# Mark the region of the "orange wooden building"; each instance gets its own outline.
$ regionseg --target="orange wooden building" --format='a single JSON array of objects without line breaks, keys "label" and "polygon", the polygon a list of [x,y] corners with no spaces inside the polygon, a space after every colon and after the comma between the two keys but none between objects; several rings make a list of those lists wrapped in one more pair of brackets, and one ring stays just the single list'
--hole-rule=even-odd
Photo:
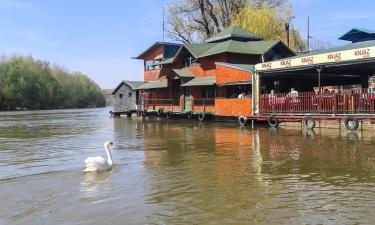
[{"label": "orange wooden building", "polygon": [[201,121],[209,116],[217,118],[237,118],[242,115],[247,116],[252,113],[252,76],[251,71],[255,64],[279,59],[287,57],[294,56],[293,52],[280,41],[266,41],[261,37],[233,26],[226,29],[201,43],[187,44],[182,45],[171,43],[157,42],[141,54],[134,58],[144,60],[144,84],[139,87],[140,93],[140,99],[138,103],[138,109],[143,113],[156,113],[160,115],[164,114],[168,118],[174,115],[181,115],[191,118],[196,114]]}]

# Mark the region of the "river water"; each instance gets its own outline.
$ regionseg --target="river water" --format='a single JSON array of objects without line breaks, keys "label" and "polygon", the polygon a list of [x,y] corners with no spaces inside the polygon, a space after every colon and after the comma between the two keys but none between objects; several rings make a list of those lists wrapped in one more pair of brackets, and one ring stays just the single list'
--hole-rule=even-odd
[{"label": "river water", "polygon": [[[353,224],[375,224],[375,132],[345,133],[335,129],[308,131],[297,129],[239,128],[238,124],[205,123],[157,120],[139,120],[135,118],[109,118],[107,109],[12,112],[0,112],[0,224],[135,224]],[[116,164],[112,171],[99,174],[83,173],[85,157],[104,154],[102,143],[107,140],[113,140],[116,145],[112,152]]]}]

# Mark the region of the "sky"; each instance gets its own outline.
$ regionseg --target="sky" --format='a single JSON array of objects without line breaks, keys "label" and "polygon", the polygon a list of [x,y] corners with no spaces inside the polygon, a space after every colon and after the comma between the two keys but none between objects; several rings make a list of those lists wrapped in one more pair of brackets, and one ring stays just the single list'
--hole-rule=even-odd
[{"label": "sky", "polygon": [[[155,42],[162,41],[162,6],[168,6],[171,0],[66,0],[62,1],[48,0],[0,0],[0,54],[11,55],[16,54],[31,55],[35,58],[49,61],[54,64],[59,64],[71,71],[79,71],[86,74],[103,88],[114,88],[122,80],[143,80],[143,62],[130,58],[138,55]],[[292,25],[300,30],[303,37],[307,37],[307,17],[310,16],[310,34],[315,40],[319,40],[332,46],[342,45],[348,43],[336,39],[353,27],[367,28],[375,30],[375,0],[289,0],[296,18],[292,20]]]}]

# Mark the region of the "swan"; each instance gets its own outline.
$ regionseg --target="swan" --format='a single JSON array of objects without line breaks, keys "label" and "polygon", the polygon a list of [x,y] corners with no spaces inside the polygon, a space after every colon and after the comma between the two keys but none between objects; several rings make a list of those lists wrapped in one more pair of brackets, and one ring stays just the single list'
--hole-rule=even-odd
[{"label": "swan", "polygon": [[113,146],[113,142],[109,141],[106,141],[104,144],[104,148],[106,152],[106,158],[100,157],[102,156],[92,157],[88,157],[84,162],[86,165],[84,172],[101,172],[111,170],[113,166],[113,162],[111,153],[110,148],[110,146]]}]

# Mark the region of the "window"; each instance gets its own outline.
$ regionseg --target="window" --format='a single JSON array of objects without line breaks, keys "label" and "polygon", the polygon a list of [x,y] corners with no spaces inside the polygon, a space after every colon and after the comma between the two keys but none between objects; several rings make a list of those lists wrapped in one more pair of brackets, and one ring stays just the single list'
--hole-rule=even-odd
[{"label": "window", "polygon": [[122,99],[123,98],[123,94],[119,94],[119,98]]},{"label": "window", "polygon": [[184,63],[185,67],[189,67],[198,65],[197,59],[191,57],[189,58],[185,60],[184,59]]},{"label": "window", "polygon": [[132,93],[130,91],[128,94],[128,97],[132,97]]},{"label": "window", "polygon": [[160,60],[147,60],[149,61],[145,61],[145,70],[156,70],[161,69],[160,63],[159,65]]}]

